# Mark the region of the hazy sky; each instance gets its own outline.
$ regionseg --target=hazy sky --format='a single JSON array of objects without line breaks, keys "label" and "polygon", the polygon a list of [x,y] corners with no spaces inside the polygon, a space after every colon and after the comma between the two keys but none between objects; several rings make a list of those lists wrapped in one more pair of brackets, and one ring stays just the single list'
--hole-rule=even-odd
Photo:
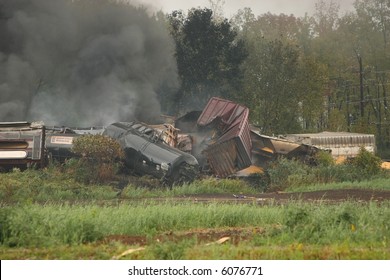
[{"label": "hazy sky", "polygon": [[[314,11],[316,0],[225,0],[224,10],[226,18],[228,18],[244,7],[249,7],[252,9],[253,13],[257,15],[269,12],[276,14],[284,13],[285,14],[293,14],[297,16],[303,16],[307,12],[312,15]],[[169,13],[174,10],[182,10],[186,11],[193,7],[210,7],[209,0],[137,0],[146,4],[150,4],[160,10],[160,9],[167,13]],[[353,5],[354,0],[334,0],[334,2],[338,2],[342,11],[353,10],[352,3]]]}]

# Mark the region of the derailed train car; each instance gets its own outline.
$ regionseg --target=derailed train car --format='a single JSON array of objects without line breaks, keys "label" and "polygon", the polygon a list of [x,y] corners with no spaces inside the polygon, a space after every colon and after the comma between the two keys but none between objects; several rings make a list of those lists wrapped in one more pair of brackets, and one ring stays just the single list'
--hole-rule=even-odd
[{"label": "derailed train car", "polygon": [[330,152],[329,150],[312,145],[303,143],[295,142],[284,138],[278,137],[273,137],[261,134],[257,130],[253,129],[251,131],[251,137],[253,145],[252,152],[252,158],[253,164],[261,167],[264,169],[268,168],[269,164],[279,158],[284,157],[288,159],[294,159],[299,160],[307,164],[314,164],[315,160],[315,155],[320,151],[325,151]]},{"label": "derailed train car", "polygon": [[68,128],[53,127],[47,129],[46,136],[45,144],[47,152],[48,160],[54,160],[58,161],[62,163],[66,161],[66,160],[70,158],[77,157],[77,155],[72,152],[73,141],[78,137],[82,135],[77,134],[72,130]]},{"label": "derailed train car", "polygon": [[178,184],[193,181],[197,176],[199,169],[196,158],[169,145],[168,142],[174,146],[173,139],[167,137],[168,133],[172,133],[172,128],[166,127],[167,131],[135,121],[131,122],[122,122],[114,123],[104,128],[86,128],[82,129],[59,127],[54,127],[48,128],[46,140],[46,147],[49,157],[55,160],[62,162],[70,158],[78,157],[72,151],[73,144],[76,139],[86,134],[101,134],[112,138],[118,141],[125,153],[124,165],[127,172],[140,176],[149,175],[158,179],[167,185]]},{"label": "derailed train car", "polygon": [[104,128],[85,128],[81,129],[62,126],[45,126],[41,123],[17,122],[0,123],[0,169],[7,170],[17,167],[26,168],[33,164],[43,167],[50,161],[56,161],[62,163],[69,159],[80,157],[72,151],[75,140],[86,134],[102,134],[117,140],[125,152],[124,166],[127,172],[140,176],[149,175],[159,179],[167,185],[180,184],[196,179],[200,171],[200,167],[197,158],[191,154],[191,150],[186,151],[174,148],[185,142],[179,141],[182,136],[178,134],[178,129],[168,124],[150,125],[135,121],[131,122],[122,122],[114,123]]},{"label": "derailed train car", "polygon": [[46,161],[45,146],[45,128],[42,122],[2,122],[0,125],[0,167],[6,170],[15,167],[23,169],[32,166],[36,166],[40,167],[45,165]]},{"label": "derailed train car", "polygon": [[183,148],[197,158],[203,172],[223,178],[234,174],[238,171],[251,166],[251,151],[252,147],[248,117],[250,110],[246,107],[228,100],[216,97],[212,97],[202,111],[192,111],[179,118],[175,122],[175,127],[180,130],[178,137],[179,137],[178,146]]},{"label": "derailed train car", "polygon": [[50,160],[54,160],[58,161],[62,163],[68,159],[78,157],[72,150],[73,142],[79,137],[85,134],[92,134],[94,135],[103,133],[104,128],[102,127],[75,128],[53,126],[54,127],[46,127],[46,137],[45,144],[47,155]]},{"label": "derailed train car", "polygon": [[249,126],[249,109],[246,107],[228,100],[221,99],[213,96],[209,101],[196,122],[200,131],[209,131],[209,136],[203,139],[204,148],[202,152],[206,157],[212,171],[216,175],[222,177],[228,176],[251,165],[251,153],[252,145]]},{"label": "derailed train car", "polygon": [[119,142],[125,153],[125,165],[132,171],[140,175],[145,175],[147,174],[160,179],[165,183],[169,185],[193,181],[198,174],[199,168],[198,162],[194,156],[167,145],[163,143],[161,138],[156,134],[156,130],[152,128],[137,122],[118,122],[110,125],[104,130],[103,134],[115,139]]},{"label": "derailed train car", "polygon": [[48,157],[63,162],[67,159],[78,156],[72,152],[73,142],[84,134],[102,134],[113,138],[118,141],[125,152],[125,166],[127,171],[140,176],[150,175],[170,185],[193,181],[199,173],[225,178],[262,173],[277,158],[282,157],[299,159],[310,164],[321,149],[339,155],[348,152],[349,157],[364,143],[375,152],[375,140],[373,135],[332,134],[326,133],[303,135],[290,135],[290,137],[272,137],[260,134],[259,130],[249,125],[249,108],[231,101],[213,97],[209,101],[203,111],[190,112],[176,120],[174,125],[168,124],[149,125],[135,121],[114,123],[104,128],[88,128],[46,127],[42,124],[22,122],[6,123],[0,123],[0,164],[9,168],[22,165],[26,166],[33,163],[38,163],[42,166]]}]

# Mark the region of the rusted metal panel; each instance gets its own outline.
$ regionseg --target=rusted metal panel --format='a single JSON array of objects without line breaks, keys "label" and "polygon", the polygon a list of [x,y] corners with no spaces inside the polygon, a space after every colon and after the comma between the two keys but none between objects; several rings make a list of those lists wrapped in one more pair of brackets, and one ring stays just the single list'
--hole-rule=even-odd
[{"label": "rusted metal panel", "polygon": [[211,170],[213,170],[215,174],[220,177],[225,177],[236,172],[240,168],[237,168],[236,163],[237,154],[238,154],[235,144],[234,139],[229,141],[225,142],[218,145],[212,145],[207,149],[205,151]]},{"label": "rusted metal panel", "polygon": [[208,141],[208,147],[204,150],[211,169],[217,176],[225,177],[234,173],[251,165],[251,153],[252,145],[248,119],[250,110],[246,107],[228,100],[220,99],[222,98],[212,97],[199,117],[197,123],[199,127],[207,128],[216,132]]},{"label": "rusted metal panel", "polygon": [[321,148],[308,144],[298,142],[278,137],[273,137],[261,134],[251,129],[251,134],[253,146],[252,151],[252,160],[254,164],[262,167],[266,169],[270,162],[276,159],[281,156],[287,158],[292,159],[292,158],[301,160],[301,161],[309,163],[313,161],[313,157],[318,151],[323,150],[329,151],[325,148]]}]

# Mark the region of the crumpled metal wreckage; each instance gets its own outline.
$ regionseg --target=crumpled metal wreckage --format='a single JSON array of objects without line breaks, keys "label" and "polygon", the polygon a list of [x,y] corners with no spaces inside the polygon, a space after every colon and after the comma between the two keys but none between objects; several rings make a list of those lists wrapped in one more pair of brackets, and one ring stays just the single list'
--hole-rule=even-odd
[{"label": "crumpled metal wreckage", "polygon": [[161,180],[169,185],[190,182],[200,174],[212,175],[220,178],[248,176],[261,173],[266,170],[270,163],[281,156],[289,158],[297,158],[305,162],[310,163],[316,153],[321,150],[330,151],[329,147],[322,148],[307,141],[299,141],[294,138],[271,137],[260,133],[260,131],[249,124],[249,108],[228,100],[212,97],[203,110],[190,112],[170,123],[151,125],[136,121],[114,123],[106,127],[73,128],[61,127],[46,127],[41,123],[15,122],[0,123],[0,167],[25,166],[35,164],[43,167],[48,158],[63,162],[67,159],[78,156],[72,152],[73,140],[86,134],[102,134],[117,140],[125,152],[124,164],[129,171],[140,176],[145,175],[150,175]]}]

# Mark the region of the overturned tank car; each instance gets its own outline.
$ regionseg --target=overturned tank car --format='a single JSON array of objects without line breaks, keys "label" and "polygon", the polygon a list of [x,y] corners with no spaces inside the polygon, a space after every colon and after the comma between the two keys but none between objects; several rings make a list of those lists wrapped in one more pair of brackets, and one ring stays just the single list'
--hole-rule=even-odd
[{"label": "overturned tank car", "polygon": [[136,122],[118,122],[110,125],[104,130],[103,134],[116,139],[124,150],[125,154],[125,165],[133,172],[139,175],[145,175],[147,174],[160,179],[167,185],[178,184],[186,182],[190,182],[194,180],[198,174],[199,168],[198,162],[194,156],[164,144],[161,138],[156,134],[156,130],[144,124]]},{"label": "overturned tank car", "polygon": [[93,135],[102,134],[104,127],[73,128],[65,127],[58,127],[55,126],[51,127],[46,127],[46,137],[45,144],[49,160],[54,160],[58,161],[62,163],[69,159],[79,157],[72,150],[73,142],[79,137],[85,134],[91,134]]},{"label": "overturned tank car", "polygon": [[62,163],[66,160],[70,158],[77,157],[77,155],[72,152],[73,142],[76,137],[80,136],[72,130],[68,128],[58,128],[54,127],[52,128],[47,128],[46,134],[45,147],[46,145],[47,155],[49,160],[54,160],[58,161]]}]

